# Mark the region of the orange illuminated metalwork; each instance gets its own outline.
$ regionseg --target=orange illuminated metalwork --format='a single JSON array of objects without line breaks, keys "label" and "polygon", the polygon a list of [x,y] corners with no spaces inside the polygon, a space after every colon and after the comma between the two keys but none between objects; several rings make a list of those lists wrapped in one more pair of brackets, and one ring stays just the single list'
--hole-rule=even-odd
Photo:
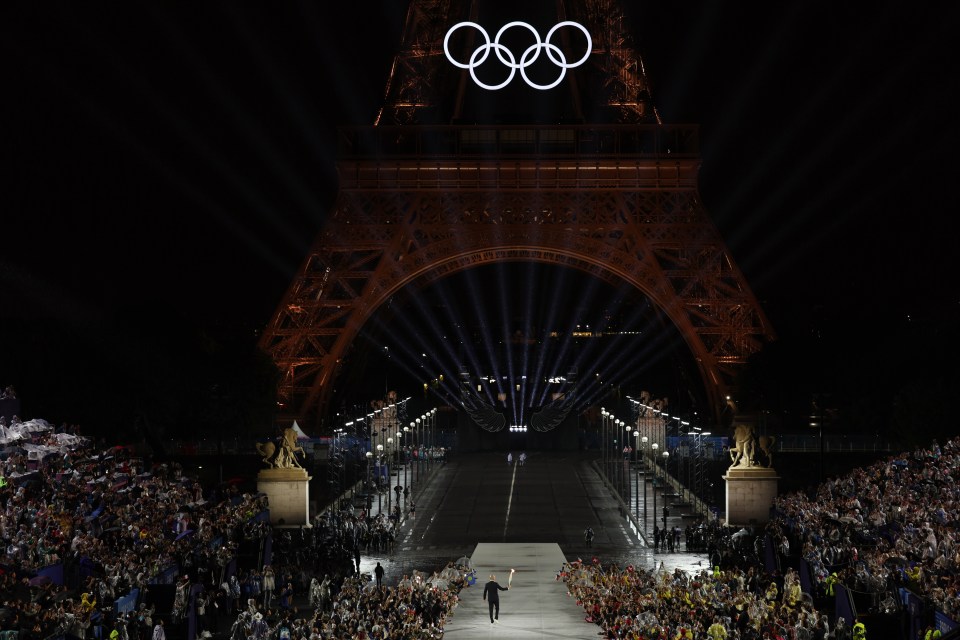
[{"label": "orange illuminated metalwork", "polygon": [[[452,0],[413,0],[405,33],[387,88],[385,104],[374,126],[341,130],[339,149],[340,192],[331,214],[264,333],[261,344],[282,371],[280,393],[291,417],[322,416],[352,341],[377,309],[405,286],[423,286],[454,273],[490,263],[532,261],[578,269],[610,283],[629,283],[655,303],[677,328],[697,361],[711,404],[721,408],[740,367],[774,332],[699,199],[697,178],[700,161],[696,126],[663,126],[651,105],[641,62],[617,29],[617,3],[604,0],[558,3],[568,7],[558,20],[576,19],[591,28],[595,46],[586,69],[571,70],[567,83],[579,106],[579,83],[601,88],[597,97],[610,124],[531,125],[435,124],[441,111],[454,123],[461,112],[465,71],[447,64],[442,39],[451,24],[470,17],[471,3]],[[444,108],[438,98],[443,86],[461,87],[456,101]]]}]

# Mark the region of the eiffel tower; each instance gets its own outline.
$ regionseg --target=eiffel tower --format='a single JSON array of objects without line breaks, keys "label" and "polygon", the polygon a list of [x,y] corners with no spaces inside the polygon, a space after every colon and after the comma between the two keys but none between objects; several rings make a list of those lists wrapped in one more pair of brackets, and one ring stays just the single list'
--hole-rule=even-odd
[{"label": "eiffel tower", "polygon": [[532,0],[523,3],[488,0],[411,0],[401,45],[393,63],[382,107],[372,126],[341,129],[339,145],[339,193],[328,219],[260,340],[280,370],[281,419],[320,420],[327,410],[338,372],[355,337],[376,310],[404,287],[422,287],[454,273],[492,263],[534,261],[576,269],[613,284],[627,283],[647,297],[676,327],[697,362],[710,404],[719,411],[748,357],[775,334],[698,196],[699,151],[697,126],[664,124],[653,103],[642,60],[631,42],[621,7],[616,0]]}]

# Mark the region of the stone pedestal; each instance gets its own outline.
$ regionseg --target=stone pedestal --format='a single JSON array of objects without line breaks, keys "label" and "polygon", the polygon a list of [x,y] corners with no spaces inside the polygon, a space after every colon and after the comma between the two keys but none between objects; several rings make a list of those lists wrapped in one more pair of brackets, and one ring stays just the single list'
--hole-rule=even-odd
[{"label": "stone pedestal", "polygon": [[726,522],[730,525],[753,525],[766,523],[769,518],[770,509],[777,494],[779,477],[774,469],[761,467],[735,468],[731,467],[723,477],[726,482]]},{"label": "stone pedestal", "polygon": [[258,475],[258,490],[267,495],[269,507],[271,524],[275,526],[286,526],[291,527],[310,526],[309,501],[309,483],[310,477],[303,468],[268,468],[260,471]]}]

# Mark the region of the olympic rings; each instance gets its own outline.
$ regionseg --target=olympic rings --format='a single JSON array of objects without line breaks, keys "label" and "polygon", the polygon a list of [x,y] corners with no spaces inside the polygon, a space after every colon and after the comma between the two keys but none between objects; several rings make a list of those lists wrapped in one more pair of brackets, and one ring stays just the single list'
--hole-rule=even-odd
[{"label": "olympic rings", "polygon": [[[492,42],[485,29],[475,22],[464,21],[456,24],[447,31],[443,44],[446,57],[455,66],[462,69],[468,69],[473,80],[479,87],[489,90],[498,90],[508,85],[514,78],[518,69],[525,82],[533,89],[544,90],[552,89],[562,82],[568,69],[582,65],[592,53],[592,39],[587,29],[581,24],[571,21],[563,21],[552,27],[543,41],[535,28],[530,24],[518,21],[510,22],[501,27]],[[571,26],[580,30],[586,38],[586,53],[578,60],[569,64],[559,47],[550,42],[557,30],[566,26]],[[463,27],[472,27],[479,31],[484,41],[471,55],[467,63],[457,61],[451,54],[449,48],[449,41],[453,33]],[[559,78],[548,84],[537,84],[526,75],[526,69],[539,58],[541,51],[545,51],[548,59],[560,68]],[[514,27],[520,27],[529,30],[534,36],[536,42],[525,50],[518,61],[511,50],[499,42],[505,32]],[[507,79],[499,84],[486,84],[477,77],[476,68],[487,60],[492,50],[495,54],[498,60],[510,70]]]}]

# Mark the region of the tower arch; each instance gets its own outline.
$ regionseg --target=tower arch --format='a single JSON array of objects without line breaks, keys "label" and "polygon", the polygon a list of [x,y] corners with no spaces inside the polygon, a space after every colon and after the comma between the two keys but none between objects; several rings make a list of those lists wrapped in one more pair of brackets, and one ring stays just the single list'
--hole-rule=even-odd
[{"label": "tower arch", "polygon": [[[608,281],[626,282],[648,297],[676,326],[697,362],[709,401],[718,413],[748,357],[774,336],[773,329],[705,209],[698,194],[699,146],[697,126],[663,124],[653,103],[642,60],[631,44],[617,0],[539,0],[515,9],[555,11],[557,21],[576,20],[590,32],[592,48],[585,63],[569,70],[552,100],[551,125],[529,116],[509,122],[471,122],[466,107],[479,91],[468,72],[445,61],[445,35],[454,24],[481,16],[483,0],[410,0],[404,35],[387,83],[384,104],[373,126],[340,129],[338,156],[339,192],[332,211],[259,341],[281,371],[280,395],[287,418],[323,415],[350,344],[375,310],[401,288],[483,264],[524,260],[550,262],[585,271]],[[498,93],[504,99],[543,105],[543,92],[521,86]],[[558,40],[566,60],[580,60],[573,47],[583,45],[577,37]],[[461,40],[458,60],[470,59],[471,40]]]}]

